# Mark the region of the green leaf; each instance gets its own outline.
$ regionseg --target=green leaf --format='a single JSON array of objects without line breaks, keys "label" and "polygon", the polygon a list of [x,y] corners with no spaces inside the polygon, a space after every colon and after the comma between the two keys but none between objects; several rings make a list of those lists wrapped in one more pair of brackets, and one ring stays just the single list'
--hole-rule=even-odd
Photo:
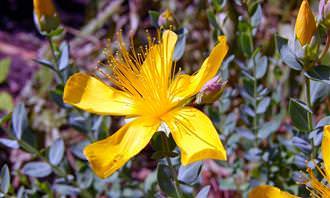
[{"label": "green leaf", "polygon": [[183,56],[185,48],[186,42],[186,36],[188,32],[186,28],[182,28],[179,33],[178,35],[178,39],[176,43],[173,55],[173,60],[176,61],[177,61]]},{"label": "green leaf", "polygon": [[63,157],[64,153],[64,144],[63,140],[59,138],[60,139],[55,140],[53,144],[51,145],[48,156],[49,159],[51,164],[56,165],[58,165],[61,161]]},{"label": "green leaf", "polygon": [[196,198],[204,198],[208,197],[208,196],[210,189],[210,185],[206,185],[208,186],[203,187],[196,196]]},{"label": "green leaf", "polygon": [[280,52],[282,48],[282,47],[287,45],[288,41],[287,39],[282,37],[277,34],[275,36],[275,43],[277,52],[280,53]]},{"label": "green leaf", "polygon": [[10,185],[10,174],[8,166],[6,165],[7,164],[3,165],[1,169],[0,182],[0,191],[5,194],[8,192]]},{"label": "green leaf", "polygon": [[40,60],[37,59],[33,61],[35,61],[35,62],[40,64],[41,65],[54,71],[56,71],[55,67],[54,67],[53,63],[47,60],[42,60],[44,59]]},{"label": "green leaf", "polygon": [[296,56],[291,50],[288,45],[285,45],[280,49],[280,53],[281,57],[285,64],[286,64],[291,68],[295,70],[302,70],[302,66],[301,65],[298,61],[297,57]]},{"label": "green leaf", "polygon": [[10,148],[14,149],[18,149],[19,147],[19,145],[17,141],[15,140],[13,140],[5,138],[0,138],[0,144],[2,144],[7,147]]},{"label": "green leaf", "polygon": [[265,113],[271,101],[270,97],[266,97],[261,100],[261,101],[258,105],[256,111],[257,114],[261,114]]},{"label": "green leaf", "polygon": [[251,36],[249,32],[244,32],[240,34],[238,38],[240,46],[245,56],[247,57],[251,56],[251,55],[253,51],[252,37]]},{"label": "green leaf", "polygon": [[312,68],[306,72],[305,71],[305,76],[306,76],[311,79],[318,81],[321,81],[325,83],[330,84],[330,66],[323,65],[319,65]]},{"label": "green leaf", "polygon": [[163,164],[159,164],[157,170],[157,178],[160,189],[167,195],[172,197],[176,197],[174,184],[173,183],[171,179],[171,171],[169,167],[167,165]]},{"label": "green leaf", "polygon": [[160,14],[159,12],[151,10],[148,11],[152,26],[156,27],[160,26],[158,24],[158,21]]},{"label": "green leaf", "polygon": [[12,119],[12,123],[14,135],[17,137],[15,138],[21,139],[23,133],[28,127],[28,122],[26,110],[24,104],[20,103],[15,108],[13,112]]},{"label": "green leaf", "polygon": [[0,84],[4,82],[7,78],[10,68],[11,60],[10,58],[4,58],[6,59],[2,59],[0,62]]},{"label": "green leaf", "polygon": [[51,168],[47,163],[43,162],[30,162],[26,164],[25,164],[23,168],[22,167],[22,172],[27,175],[30,176],[40,178],[45,177],[51,174],[52,173],[52,169]]},{"label": "green leaf", "polygon": [[176,146],[176,145],[171,135],[171,133],[169,137],[163,137],[163,138],[167,138],[169,144],[169,148],[167,148],[163,142],[162,138],[164,132],[163,132],[159,131],[161,132],[156,132],[153,136],[151,140],[151,146],[157,151],[165,152],[169,152],[173,150]]},{"label": "green leaf", "polygon": [[77,180],[80,188],[82,189],[86,189],[90,187],[93,181],[93,174],[90,169],[86,169],[83,173],[78,173],[77,176]]},{"label": "green leaf", "polygon": [[264,56],[260,57],[257,61],[256,59],[256,78],[259,79],[263,78],[267,71],[268,65],[268,61],[266,56]]},{"label": "green leaf", "polygon": [[178,172],[178,180],[183,182],[187,184],[193,184],[196,182],[197,182],[199,176],[203,163],[200,161],[193,163],[186,166],[181,165]]},{"label": "green leaf", "polygon": [[207,14],[208,20],[211,25],[217,30],[221,30],[220,26],[219,25],[213,12],[212,11],[208,11]]},{"label": "green leaf", "polygon": [[69,64],[69,47],[68,43],[64,42],[63,42],[60,47],[61,55],[58,62],[59,68],[60,71],[65,69]]},{"label": "green leaf", "polygon": [[321,81],[316,81],[312,80],[311,79],[310,84],[311,100],[312,104],[316,104],[317,102],[321,102],[326,98],[330,96],[330,84],[325,83]]},{"label": "green leaf", "polygon": [[80,159],[85,160],[86,160],[86,158],[83,153],[83,149],[89,144],[90,144],[90,141],[87,140],[79,142],[71,147],[71,150],[74,155]]},{"label": "green leaf", "polygon": [[80,189],[69,185],[63,184],[55,184],[54,186],[53,184],[53,189],[57,192],[62,195],[71,196],[75,196],[79,194],[80,190]]},{"label": "green leaf", "polygon": [[262,9],[259,3],[257,7],[257,8],[251,18],[251,24],[253,27],[257,27],[261,22],[263,15],[262,17],[263,13],[262,15]]},{"label": "green leaf", "polygon": [[9,93],[5,92],[0,92],[0,111],[4,110],[4,111],[8,112],[8,113],[12,111],[14,107],[13,100],[12,96]]},{"label": "green leaf", "polygon": [[327,117],[322,118],[317,124],[315,128],[323,127],[327,125],[330,125],[330,116],[325,116]]},{"label": "green leaf", "polygon": [[309,130],[308,123],[308,114],[312,112],[305,103],[296,99],[292,99],[291,97],[289,105],[289,110],[293,125],[298,129],[301,131],[307,131]]}]

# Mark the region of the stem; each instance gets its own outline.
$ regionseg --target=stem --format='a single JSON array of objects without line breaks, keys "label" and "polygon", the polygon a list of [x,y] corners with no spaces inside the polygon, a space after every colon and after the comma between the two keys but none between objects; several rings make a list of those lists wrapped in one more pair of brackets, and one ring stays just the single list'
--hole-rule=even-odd
[{"label": "stem", "polygon": [[50,47],[51,53],[53,57],[55,65],[57,68],[58,70],[59,68],[58,61],[57,57],[55,53],[55,50],[53,42],[51,37],[48,36],[47,39]]},{"label": "stem", "polygon": [[[311,93],[310,92],[310,79],[306,78],[306,96],[307,104],[310,110],[311,109],[312,111]],[[312,113],[309,112],[308,115],[308,125],[309,131],[312,131],[313,129],[312,117]]]},{"label": "stem", "polygon": [[56,67],[55,70],[57,75],[63,84],[64,82],[64,80],[59,70],[58,59],[55,53],[55,48],[51,37],[49,36],[47,36],[47,39],[50,47],[51,53],[53,57],[54,60],[53,61]]},{"label": "stem", "polygon": [[[182,198],[183,197],[180,191],[180,184],[177,178],[176,171],[173,165],[169,156],[165,156],[166,160],[171,172],[173,180],[174,180],[174,186],[176,195],[178,198]],[[167,138],[165,135],[166,134],[161,134],[162,141],[164,144],[165,148],[168,153],[170,152],[169,145]]]},{"label": "stem", "polygon": [[[310,79],[306,77],[306,96],[307,104],[310,110],[312,110],[311,94],[310,91]],[[307,116],[308,124],[308,128],[310,132],[313,130],[312,115],[312,113],[308,112]],[[312,148],[311,157],[313,160],[316,156],[317,155],[315,146],[313,141],[311,142],[312,144]]]}]

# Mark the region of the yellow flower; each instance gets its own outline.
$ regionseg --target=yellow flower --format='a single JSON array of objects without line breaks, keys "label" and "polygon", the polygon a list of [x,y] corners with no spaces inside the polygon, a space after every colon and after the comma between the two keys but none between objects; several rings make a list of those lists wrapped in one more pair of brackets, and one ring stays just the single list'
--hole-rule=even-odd
[{"label": "yellow flower", "polygon": [[311,40],[311,39],[314,34],[316,30],[316,25],[315,18],[314,16],[307,0],[303,0],[303,1],[300,7],[296,21],[295,27],[295,31],[297,39],[298,39],[302,46],[303,45],[308,44]]},{"label": "yellow flower", "polygon": [[278,188],[272,186],[264,185],[260,185],[262,186],[258,186],[251,190],[248,195],[248,198],[294,198],[297,196],[294,196],[286,192],[282,191]]},{"label": "yellow flower", "polygon": [[120,55],[110,53],[109,58],[109,66],[112,70],[112,74],[105,74],[116,88],[110,86],[95,77],[82,73],[77,73],[70,77],[65,86],[63,99],[67,103],[92,113],[103,115],[110,115],[134,117],[133,121],[125,125],[111,136],[105,139],[89,145],[84,149],[84,153],[97,175],[102,178],[107,177],[120,168],[131,158],[141,151],[148,143],[161,124],[166,124],[169,128],[174,139],[181,151],[181,161],[183,165],[208,158],[226,160],[226,152],[220,140],[216,130],[209,118],[202,112],[192,107],[184,107],[209,79],[215,76],[228,50],[225,36],[219,37],[219,42],[214,48],[197,73],[193,75],[179,74],[174,74],[175,70],[172,58],[177,39],[177,35],[173,31],[165,30],[161,40],[158,44],[149,38],[149,47],[137,53],[132,48],[132,54],[128,52],[120,36],[119,41]]},{"label": "yellow flower", "polygon": [[[306,177],[306,181],[304,183],[307,187],[310,192],[310,197],[321,198],[325,198],[330,197],[330,187],[326,185],[330,183],[330,146],[329,148],[330,142],[330,125],[324,126],[324,129],[321,150],[324,163],[324,169],[320,168],[319,166],[315,164],[318,171],[324,178],[324,181],[319,181],[310,168],[307,168],[307,170],[309,177]],[[285,192],[284,192],[279,189],[275,187],[264,185],[266,186],[259,186],[253,189],[249,194],[249,198],[276,198],[284,198],[297,197]],[[325,180],[327,184],[324,183]]]}]

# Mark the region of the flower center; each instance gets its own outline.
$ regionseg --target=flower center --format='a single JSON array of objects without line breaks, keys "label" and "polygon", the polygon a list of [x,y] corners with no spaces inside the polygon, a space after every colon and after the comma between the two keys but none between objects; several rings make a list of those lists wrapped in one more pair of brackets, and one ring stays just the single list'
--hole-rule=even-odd
[{"label": "flower center", "polygon": [[172,62],[172,55],[174,48],[169,46],[168,39],[163,38],[161,42],[157,42],[157,39],[154,39],[148,36],[148,43],[145,47],[141,47],[136,51],[132,46],[128,52],[120,32],[118,35],[118,41],[119,47],[118,52],[114,53],[110,51],[107,53],[108,61],[104,66],[110,67],[111,73],[107,74],[99,70],[118,88],[134,97],[136,103],[136,107],[140,115],[146,115],[155,117],[159,117],[176,106],[172,99],[173,97],[169,89],[169,87],[174,77],[173,66],[175,67],[175,63]]}]

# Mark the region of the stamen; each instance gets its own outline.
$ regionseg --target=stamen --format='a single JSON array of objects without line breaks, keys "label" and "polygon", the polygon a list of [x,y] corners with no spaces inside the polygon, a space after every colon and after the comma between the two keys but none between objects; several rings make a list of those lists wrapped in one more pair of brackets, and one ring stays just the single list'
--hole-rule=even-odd
[{"label": "stamen", "polygon": [[129,51],[128,51],[122,35],[121,31],[117,33],[118,43],[118,50],[114,54],[110,48],[104,51],[107,57],[106,65],[102,64],[99,65],[111,70],[111,74],[107,74],[99,67],[95,68],[98,71],[113,83],[117,87],[123,91],[133,96],[140,104],[144,114],[159,114],[163,113],[172,107],[170,92],[169,87],[175,76],[175,69],[176,63],[172,64],[172,55],[169,50],[169,37],[161,39],[161,32],[157,31],[157,37],[152,37],[147,29],[147,45],[137,48],[137,51],[134,47],[133,39],[130,37],[130,42]]},{"label": "stamen", "polygon": [[[330,188],[323,182],[322,181],[320,182],[316,176],[311,168],[307,168],[307,172],[309,176],[309,180],[305,181],[306,188],[310,191],[310,196],[313,197],[330,197]],[[314,166],[315,165],[317,172],[321,174],[321,176],[325,179],[328,184],[329,182],[323,169],[322,169],[317,165],[315,161],[313,161]]]}]

